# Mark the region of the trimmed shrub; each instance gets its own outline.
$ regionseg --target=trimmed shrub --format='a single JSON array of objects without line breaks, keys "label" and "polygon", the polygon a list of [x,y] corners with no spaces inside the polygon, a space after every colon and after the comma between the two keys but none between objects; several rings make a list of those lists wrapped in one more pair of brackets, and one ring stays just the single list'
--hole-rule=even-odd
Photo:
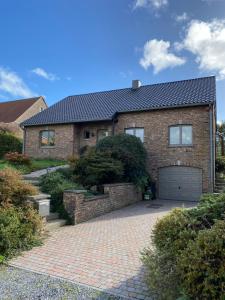
[{"label": "trimmed shrub", "polygon": [[225,173],[225,157],[219,157],[218,159],[217,157],[215,164],[216,172],[221,173]]},{"label": "trimmed shrub", "polygon": [[107,155],[103,155],[102,153],[97,153],[91,152],[89,155],[81,157],[77,162],[74,169],[75,178],[77,182],[88,188],[92,187],[92,186],[105,184],[107,183],[120,182],[123,177],[123,167],[122,163],[118,160],[114,159]]},{"label": "trimmed shrub", "polygon": [[11,152],[16,152],[21,153],[22,151],[22,141],[18,138],[12,134],[8,133],[0,132],[0,158],[3,158],[6,153]]},{"label": "trimmed shrub", "polygon": [[60,170],[41,176],[40,181],[41,191],[47,193],[51,195],[51,207],[52,211],[54,211],[59,212],[61,217],[66,217],[66,215],[63,204],[63,194],[64,190],[79,188],[77,187],[79,186],[67,178],[68,174],[65,170],[61,169]]},{"label": "trimmed shrub", "polygon": [[20,172],[15,170],[11,168],[6,168],[2,170],[0,170],[0,205],[7,205],[11,204],[16,205],[23,205],[25,202],[28,195],[35,195],[37,192],[36,188],[32,185],[22,180],[22,176]]},{"label": "trimmed shrub", "polygon": [[34,209],[29,206],[17,207],[12,206],[8,207],[0,207],[0,254],[6,257],[10,257],[14,255],[23,250],[29,249],[36,245],[41,243],[40,239],[42,228],[42,219]]},{"label": "trimmed shrub", "polygon": [[[175,209],[156,223],[152,236],[154,250],[146,249],[142,255],[142,259],[147,268],[147,273],[146,280],[149,287],[155,295],[156,299],[176,299],[182,296],[182,299],[221,299],[213,296],[217,295],[215,291],[221,291],[221,287],[224,283],[224,277],[221,275],[217,276],[217,266],[210,266],[211,262],[217,263],[217,250],[214,249],[218,246],[218,255],[222,255],[220,251],[220,245],[211,245],[213,238],[208,241],[207,249],[205,251],[206,255],[202,254],[199,258],[204,266],[201,267],[198,274],[198,268],[192,267],[195,263],[194,261],[198,256],[198,251],[201,251],[202,242],[200,244],[201,234],[205,237],[212,232],[211,236],[216,235],[217,231],[223,245],[224,242],[217,225],[213,225],[219,220],[224,220],[225,214],[225,194],[217,195],[210,194],[202,197],[201,201],[196,208],[188,209]],[[209,298],[205,297],[208,284],[210,280],[212,286]],[[188,253],[190,253],[191,259],[184,260]],[[210,276],[207,272],[203,277],[208,265]],[[207,255],[212,249],[211,258]],[[191,274],[187,273],[189,264]],[[200,286],[196,288],[197,283],[200,282]],[[224,269],[224,262],[221,258],[222,264]]]},{"label": "trimmed shrub", "polygon": [[96,148],[97,152],[105,156],[109,155],[108,156],[114,159],[121,161],[124,169],[124,174],[123,178],[128,182],[132,182],[141,187],[144,187],[147,183],[149,176],[146,170],[146,162],[147,154],[143,144],[140,139],[134,136],[125,134],[118,134],[120,135],[110,136],[103,139],[98,142]]},{"label": "trimmed shrub", "polygon": [[5,153],[4,159],[5,157],[5,160],[12,164],[19,165],[24,165],[29,166],[31,165],[31,161],[29,157],[27,155],[16,152],[10,152],[6,154]]},{"label": "trimmed shrub", "polygon": [[180,271],[182,286],[186,293],[192,299],[225,300],[225,221],[216,221],[212,228],[210,229],[200,231],[196,239],[189,242],[187,247],[180,256],[178,262],[178,267]]}]

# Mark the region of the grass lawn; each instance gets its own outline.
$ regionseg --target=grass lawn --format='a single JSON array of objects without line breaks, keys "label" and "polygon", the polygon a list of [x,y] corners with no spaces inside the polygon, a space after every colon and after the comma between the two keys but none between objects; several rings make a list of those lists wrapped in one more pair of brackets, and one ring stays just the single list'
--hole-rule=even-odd
[{"label": "grass lawn", "polygon": [[14,165],[9,163],[4,160],[0,160],[0,170],[5,168],[7,167],[11,167],[16,169],[20,171],[24,174],[34,171],[47,168],[66,164],[66,161],[53,159],[32,159],[31,162],[31,166],[19,165]]}]

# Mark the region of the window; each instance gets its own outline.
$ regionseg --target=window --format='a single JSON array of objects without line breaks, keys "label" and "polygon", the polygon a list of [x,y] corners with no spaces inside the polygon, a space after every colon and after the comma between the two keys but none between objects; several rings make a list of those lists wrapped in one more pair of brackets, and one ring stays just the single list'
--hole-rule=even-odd
[{"label": "window", "polygon": [[109,131],[106,129],[101,129],[99,130],[98,131],[98,136],[97,137],[98,141],[108,136],[109,136]]},{"label": "window", "polygon": [[84,133],[84,139],[89,139],[91,135],[90,136],[90,131],[89,130],[85,130]]},{"label": "window", "polygon": [[55,131],[51,130],[45,130],[40,132],[40,143],[42,147],[49,146],[54,146],[55,144]]},{"label": "window", "polygon": [[133,135],[141,139],[142,142],[144,142],[144,128],[126,128],[125,131],[126,135],[127,134]]},{"label": "window", "polygon": [[192,145],[192,126],[190,125],[178,125],[176,126],[171,126],[169,129],[169,144],[172,146],[179,146]]},{"label": "window", "polygon": [[40,107],[40,112],[41,112],[45,109],[43,107]]}]

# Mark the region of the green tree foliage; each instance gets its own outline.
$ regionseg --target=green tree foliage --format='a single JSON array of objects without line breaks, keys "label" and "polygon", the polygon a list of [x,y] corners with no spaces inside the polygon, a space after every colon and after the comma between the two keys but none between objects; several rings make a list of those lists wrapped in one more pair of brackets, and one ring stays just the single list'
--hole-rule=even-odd
[{"label": "green tree foliage", "polygon": [[88,188],[95,185],[101,185],[107,183],[120,182],[123,176],[123,166],[120,161],[113,158],[108,155],[104,155],[101,153],[92,152],[87,155],[80,158],[77,162],[74,168],[75,180],[82,185]]},{"label": "green tree foliage", "polygon": [[18,138],[12,134],[6,132],[0,132],[0,158],[3,158],[6,153],[11,152],[16,152],[21,153],[22,151],[22,141]]},{"label": "green tree foliage", "polygon": [[147,154],[143,144],[140,139],[134,136],[125,134],[118,134],[120,135],[110,136],[105,138],[99,141],[96,147],[96,151],[101,155],[108,156],[116,160],[118,160],[122,163],[124,170],[124,174],[123,178],[125,181],[132,182],[141,187],[145,186],[147,182],[149,177],[146,170],[146,164]]}]

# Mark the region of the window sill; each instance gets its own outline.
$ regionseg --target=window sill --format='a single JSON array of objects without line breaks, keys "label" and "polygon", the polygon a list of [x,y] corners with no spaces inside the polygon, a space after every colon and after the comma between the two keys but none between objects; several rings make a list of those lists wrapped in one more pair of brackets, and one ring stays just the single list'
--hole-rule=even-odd
[{"label": "window sill", "polygon": [[41,149],[54,149],[56,147],[54,146],[40,146]]},{"label": "window sill", "polygon": [[168,145],[168,148],[192,148],[193,146],[193,144],[189,145]]}]

